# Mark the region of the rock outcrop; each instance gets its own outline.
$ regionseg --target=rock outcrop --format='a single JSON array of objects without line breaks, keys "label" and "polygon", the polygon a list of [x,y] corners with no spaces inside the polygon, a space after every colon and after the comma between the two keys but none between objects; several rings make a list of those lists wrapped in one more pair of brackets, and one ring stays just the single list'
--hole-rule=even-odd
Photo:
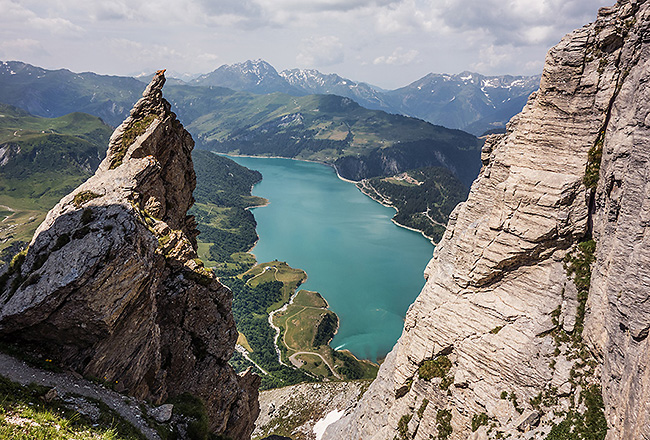
[{"label": "rock outcrop", "polygon": [[165,72],[158,72],[128,117],[112,135],[107,155],[95,175],[58,203],[37,230],[27,252],[14,258],[8,270],[0,279],[0,335],[5,339],[35,344],[52,359],[85,375],[96,377],[131,395],[158,403],[186,392],[199,397],[205,402],[213,432],[235,439],[249,438],[259,410],[257,399],[258,378],[250,372],[238,377],[227,363],[233,353],[237,334],[231,311],[231,294],[196,257],[196,221],[186,213],[193,203],[192,192],[197,184],[190,155],[195,142],[170,110],[170,105],[162,96]]},{"label": "rock outcrop", "polygon": [[259,397],[261,411],[256,423],[256,427],[253,433],[253,438],[261,439],[271,435],[279,435],[288,437],[294,440],[316,440],[323,431],[325,426],[323,419],[331,419],[342,414],[356,403],[367,389],[369,385],[368,381],[337,381],[317,383],[305,383],[262,391]]},{"label": "rock outcrop", "polygon": [[614,7],[600,9],[597,21],[568,35],[548,53],[539,91],[531,96],[524,110],[509,123],[507,134],[489,138],[482,152],[483,167],[466,201],[453,211],[447,231],[425,272],[427,283],[407,314],[403,334],[381,368],[377,379],[354,410],[328,429],[324,439],[436,439],[543,438],[552,432],[552,438],[650,439],[649,307],[650,285],[649,213],[650,209],[650,83],[650,1],[620,0]]}]

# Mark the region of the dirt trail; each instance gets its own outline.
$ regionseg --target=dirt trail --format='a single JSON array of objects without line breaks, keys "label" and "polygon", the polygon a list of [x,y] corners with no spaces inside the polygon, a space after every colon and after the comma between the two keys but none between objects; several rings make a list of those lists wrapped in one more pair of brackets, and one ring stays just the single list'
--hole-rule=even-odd
[{"label": "dirt trail", "polygon": [[84,379],[79,379],[69,373],[56,373],[33,368],[23,362],[0,352],[0,375],[20,384],[27,385],[31,383],[49,387],[55,387],[59,395],[64,394],[75,394],[103,401],[107,405],[136,427],[150,440],[160,440],[158,433],[148,426],[139,407],[140,402],[132,398],[127,399],[131,404],[126,402],[127,398],[121,394],[92,383]]},{"label": "dirt trail", "polygon": [[301,355],[314,355],[320,357],[327,366],[331,371],[335,377],[336,377],[340,380],[344,379],[337,373],[332,365],[320,354],[315,352],[311,352],[301,351],[302,352],[297,352],[291,355],[289,358],[292,363],[296,362],[300,362],[300,360],[296,359],[296,356]]}]

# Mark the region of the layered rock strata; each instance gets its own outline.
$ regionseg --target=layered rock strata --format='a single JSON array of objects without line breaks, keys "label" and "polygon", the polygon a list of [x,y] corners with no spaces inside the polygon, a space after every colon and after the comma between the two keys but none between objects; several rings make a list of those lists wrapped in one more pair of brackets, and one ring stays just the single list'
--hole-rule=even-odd
[{"label": "layered rock strata", "polygon": [[[650,282],[648,232],[650,177],[648,173],[650,112],[650,3],[642,0],[621,0],[613,7],[600,9],[597,21],[567,36],[548,53],[539,91],[533,94],[523,111],[510,122],[506,135],[489,137],[482,154],[483,166],[466,202],[459,205],[451,215],[447,231],[426,270],[426,286],[408,312],[402,336],[381,368],[377,379],[353,411],[326,430],[325,439],[430,439],[545,438],[553,428],[554,438],[571,438],[579,430],[590,430],[594,438],[633,439],[650,439],[650,374],[647,366]],[[589,297],[579,288],[589,281],[591,235],[597,243]],[[599,407],[601,381],[604,410]]]},{"label": "layered rock strata", "polygon": [[235,440],[249,438],[259,410],[257,399],[258,378],[250,372],[238,377],[227,363],[233,353],[237,334],[231,311],[231,294],[196,257],[196,221],[186,213],[193,203],[192,192],[197,184],[190,155],[194,142],[163,98],[164,72],[159,72],[148,86],[128,117],[111,137],[107,156],[95,175],[58,203],[37,230],[26,254],[18,255],[1,279],[0,335],[7,340],[33,343],[54,360],[85,375],[96,377],[131,395],[160,403],[171,397],[187,392],[202,398],[208,410],[211,429]]}]

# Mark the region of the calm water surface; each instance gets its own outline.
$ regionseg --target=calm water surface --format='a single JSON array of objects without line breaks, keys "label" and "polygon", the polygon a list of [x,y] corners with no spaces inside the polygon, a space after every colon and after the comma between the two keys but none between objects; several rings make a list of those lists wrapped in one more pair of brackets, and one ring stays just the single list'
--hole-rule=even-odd
[{"label": "calm water surface", "polygon": [[269,206],[253,209],[260,239],[253,252],[260,263],[278,259],[306,271],[309,278],[301,288],[317,291],[328,301],[332,310],[339,316],[340,328],[331,345],[336,348],[346,348],[359,357],[375,360],[386,355],[400,336],[406,311],[424,285],[423,271],[433,252],[433,245],[418,233],[395,226],[390,220],[395,211],[382,206],[365,196],[353,184],[339,180],[333,169],[324,165],[287,159],[232,157],[237,163],[262,172],[263,181],[255,186],[253,194],[270,200]]}]

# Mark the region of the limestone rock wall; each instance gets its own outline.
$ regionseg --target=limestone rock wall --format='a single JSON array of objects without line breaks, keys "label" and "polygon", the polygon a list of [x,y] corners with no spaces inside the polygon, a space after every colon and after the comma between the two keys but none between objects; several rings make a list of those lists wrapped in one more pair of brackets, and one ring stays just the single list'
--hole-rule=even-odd
[{"label": "limestone rock wall", "polygon": [[257,399],[259,378],[250,373],[238,377],[227,363],[233,352],[237,334],[231,311],[232,294],[196,258],[196,221],[186,213],[193,203],[192,192],[197,184],[190,155],[195,142],[170,110],[170,105],[161,95],[165,72],[156,75],[132,110],[130,115],[111,137],[107,156],[95,175],[58,203],[37,230],[26,255],[18,256],[0,280],[0,337],[34,344],[58,362],[88,376],[93,376],[109,382],[119,390],[158,403],[187,391],[205,400],[213,430],[234,439],[249,439],[259,410]]},{"label": "limestone rock wall", "polygon": [[635,60],[622,67],[625,80],[620,82],[620,90],[611,108],[610,118],[604,135],[602,163],[594,207],[593,226],[597,247],[588,302],[589,313],[584,333],[603,365],[602,381],[603,393],[610,430],[607,439],[650,439],[650,344],[648,337],[650,326],[650,87],[650,8],[643,4],[635,18],[638,25],[636,44],[625,44],[621,53],[621,60]]},{"label": "limestone rock wall", "polygon": [[[562,423],[563,414],[585,414],[585,391],[602,380],[609,439],[642,439],[650,436],[648,347],[650,276],[647,263],[648,157],[650,153],[648,142],[648,46],[650,42],[650,4],[642,0],[621,0],[613,7],[600,9],[597,21],[566,36],[548,53],[539,91],[531,96],[524,110],[509,123],[506,135],[489,137],[482,154],[483,167],[465,203],[459,205],[450,217],[448,229],[425,272],[426,285],[408,312],[402,336],[381,368],[377,379],[354,410],[327,430],[324,439],[373,439],[412,438],[487,439],[509,434],[511,438],[545,438],[553,425]],[[579,251],[576,245],[593,234],[597,244],[590,297],[586,305],[567,269]],[[586,187],[586,170],[598,172],[599,154],[602,150],[602,168],[597,188]]]}]

